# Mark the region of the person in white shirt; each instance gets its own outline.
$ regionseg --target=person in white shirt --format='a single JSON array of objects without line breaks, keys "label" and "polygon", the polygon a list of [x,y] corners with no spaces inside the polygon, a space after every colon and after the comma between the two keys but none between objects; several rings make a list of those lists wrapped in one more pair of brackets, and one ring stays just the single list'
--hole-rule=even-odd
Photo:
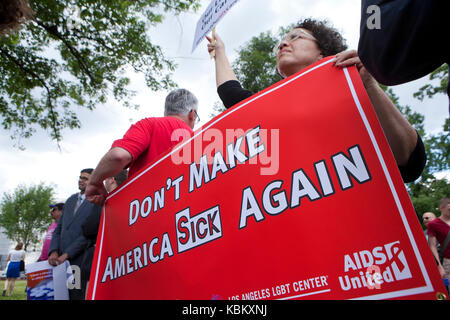
[{"label": "person in white shirt", "polygon": [[25,260],[25,253],[23,249],[23,243],[19,242],[15,248],[15,249],[10,251],[8,255],[7,260],[9,262],[6,274],[6,279],[2,296],[5,296],[8,290],[8,296],[11,296],[12,292],[14,288],[16,279],[20,277],[20,262]]}]

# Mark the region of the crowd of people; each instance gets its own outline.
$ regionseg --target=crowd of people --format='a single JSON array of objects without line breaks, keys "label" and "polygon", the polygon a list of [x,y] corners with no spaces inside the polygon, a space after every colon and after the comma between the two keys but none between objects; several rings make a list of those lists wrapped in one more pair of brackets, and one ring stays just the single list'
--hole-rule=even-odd
[{"label": "crowd of people", "polygon": [[[426,163],[426,153],[421,137],[378,85],[377,80],[382,83],[395,84],[416,79],[430,72],[444,63],[448,63],[448,49],[439,51],[438,55],[433,54],[416,57],[416,48],[423,46],[422,37],[437,34],[430,20],[442,13],[440,1],[376,1],[362,0],[361,33],[358,51],[348,50],[344,39],[337,30],[324,21],[309,19],[302,20],[275,46],[277,72],[284,77],[288,77],[329,56],[334,56],[337,69],[356,65],[405,183],[414,181],[421,175]],[[55,204],[51,209],[61,210],[61,214],[54,216],[55,223],[49,228],[41,259],[47,258],[51,265],[60,264],[67,260],[82,270],[81,287],[69,290],[70,299],[84,299],[86,292],[102,207],[108,193],[155,159],[180,141],[172,139],[172,132],[181,129],[191,134],[198,117],[198,99],[187,89],[176,89],[165,98],[164,117],[146,118],[132,125],[121,139],[114,141],[110,149],[102,158],[95,169],[82,169],[78,183],[79,192],[69,197],[64,204]],[[209,38],[208,52],[214,52],[217,92],[227,109],[254,94],[242,87],[231,67],[225,52],[225,44],[216,33],[213,38]],[[450,198],[444,198],[440,204],[441,217],[425,215],[428,241],[442,278],[450,279],[450,248],[448,244],[450,225]],[[367,8],[374,4],[381,8],[382,31],[367,29]],[[17,275],[17,261],[20,257],[20,247],[15,252],[10,254],[8,272],[12,279]],[[423,9],[429,16],[420,20],[415,16],[392,15],[393,10],[398,13],[406,7],[412,12]],[[14,281],[7,278],[9,288],[14,287]],[[424,17],[423,10],[419,16]]]}]

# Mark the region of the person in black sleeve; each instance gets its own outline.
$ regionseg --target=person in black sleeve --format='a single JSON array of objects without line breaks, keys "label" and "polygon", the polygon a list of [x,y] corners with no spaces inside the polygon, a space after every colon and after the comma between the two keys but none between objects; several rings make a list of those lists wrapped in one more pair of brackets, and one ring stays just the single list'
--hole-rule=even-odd
[{"label": "person in black sleeve", "polygon": [[[327,22],[310,19],[305,19],[297,24],[282,40],[274,49],[279,74],[284,77],[290,76],[318,61],[329,56],[335,56],[335,66],[341,68],[356,65],[366,90],[385,134],[403,178],[403,182],[411,182],[417,179],[423,171],[426,161],[425,149],[421,138],[411,125],[395,106],[361,62],[355,50],[348,50],[344,40],[337,30],[328,25]],[[208,52],[215,52],[216,83],[219,96],[227,109],[238,103],[254,94],[242,87],[231,67],[225,52],[224,43],[216,33],[214,41],[209,36]]]},{"label": "person in black sleeve", "polygon": [[[363,64],[376,80],[385,85],[397,85],[418,79],[430,73],[444,64],[450,64],[450,50],[445,35],[448,28],[448,21],[447,16],[450,8],[449,1],[441,0],[362,0],[361,9],[360,36],[358,47],[358,53]],[[450,99],[450,92],[447,84],[447,93]]]}]

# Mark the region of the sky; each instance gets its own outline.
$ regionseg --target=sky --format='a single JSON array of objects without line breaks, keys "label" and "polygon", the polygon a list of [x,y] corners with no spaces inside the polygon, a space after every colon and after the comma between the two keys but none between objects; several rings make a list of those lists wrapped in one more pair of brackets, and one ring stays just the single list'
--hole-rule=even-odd
[{"label": "sky", "polygon": [[[56,201],[64,201],[72,194],[78,191],[77,183],[80,170],[84,168],[95,168],[101,158],[109,149],[113,141],[122,137],[131,124],[147,117],[163,115],[164,100],[169,91],[153,92],[147,88],[142,75],[131,73],[131,86],[137,93],[132,102],[140,106],[139,110],[128,109],[112,99],[104,105],[99,105],[95,111],[88,111],[78,108],[78,115],[82,124],[82,129],[63,130],[63,139],[59,150],[55,141],[51,140],[49,133],[39,129],[32,138],[20,140],[25,150],[19,150],[10,138],[10,132],[0,129],[0,196],[5,192],[12,192],[19,184],[28,185],[43,183],[54,186]],[[215,29],[223,40],[230,62],[236,58],[238,49],[253,37],[270,29],[274,34],[279,27],[294,23],[303,18],[310,17],[329,20],[334,27],[341,31],[350,49],[356,49],[359,36],[360,8],[361,0],[295,0],[240,0],[223,18]],[[197,128],[209,121],[214,103],[218,101],[215,82],[214,63],[209,57],[205,40],[191,53],[196,24],[203,12],[209,4],[211,0],[202,0],[200,9],[196,12],[186,12],[178,16],[166,15],[162,24],[149,30],[149,35],[152,42],[161,46],[166,56],[174,61],[178,66],[172,77],[180,88],[186,88],[195,94],[199,101],[199,114],[201,121]],[[425,128],[428,133],[436,133],[442,130],[442,126],[448,114],[448,97],[443,95],[423,102],[413,98],[412,94],[428,81],[426,77],[406,84],[393,87],[394,91],[400,98],[400,104],[409,105],[412,109],[425,115]]]}]

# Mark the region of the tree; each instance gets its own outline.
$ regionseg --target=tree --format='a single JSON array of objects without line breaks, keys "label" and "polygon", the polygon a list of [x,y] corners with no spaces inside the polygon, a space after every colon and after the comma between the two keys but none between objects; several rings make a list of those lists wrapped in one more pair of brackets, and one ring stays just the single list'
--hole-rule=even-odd
[{"label": "tree", "polygon": [[[244,88],[252,92],[257,93],[281,80],[281,76],[277,73],[276,64],[276,58],[273,52],[274,47],[282,37],[292,29],[293,25],[285,27],[280,27],[277,35],[273,35],[271,31],[264,32],[252,38],[237,50],[238,56],[232,63],[232,68]],[[226,110],[221,102],[216,102],[209,116],[213,117]]]},{"label": "tree", "polygon": [[110,95],[127,107],[131,106],[129,101],[134,92],[127,87],[131,80],[125,75],[128,70],[143,73],[148,87],[152,90],[166,89],[176,86],[171,79],[171,73],[175,67],[174,63],[165,57],[160,47],[151,42],[147,31],[162,21],[164,12],[180,13],[191,8],[197,8],[199,0],[114,0],[34,0],[29,3],[35,14],[34,19],[30,21],[18,32],[0,38],[0,116],[4,129],[12,131],[12,138],[29,137],[39,128],[49,130],[52,138],[60,142],[62,128],[78,129],[81,125],[76,112],[76,107],[82,107],[91,110],[101,103],[105,103]]},{"label": "tree", "polygon": [[42,233],[48,228],[52,220],[49,211],[48,204],[53,203],[54,193],[53,188],[45,185],[41,184],[28,187],[23,185],[18,186],[13,193],[5,193],[0,204],[0,224],[6,231],[8,238],[17,242],[23,242],[25,250],[30,245],[38,242]]},{"label": "tree", "polygon": [[421,101],[426,97],[433,98],[437,94],[445,94],[447,90],[448,82],[448,78],[449,68],[447,64],[443,64],[443,65],[434,71],[429,75],[429,80],[432,81],[439,80],[439,85],[434,85],[429,83],[420,88],[417,92],[412,95]]},{"label": "tree", "polygon": [[268,87],[281,80],[281,76],[276,73],[276,60],[273,51],[274,46],[278,43],[277,39],[270,31],[261,33],[256,37],[254,37],[249,41],[239,48],[238,56],[232,64],[232,67],[237,77],[244,88],[255,93],[260,91]]},{"label": "tree", "polygon": [[[438,179],[436,173],[450,170],[450,140],[448,128],[449,128],[449,119],[445,120],[442,132],[432,135],[426,134],[423,123],[424,117],[422,114],[415,112],[408,106],[400,106],[398,97],[391,88],[381,85],[382,88],[402,113],[414,127],[422,138],[427,156],[427,163],[419,179],[406,185],[407,189],[414,207],[419,218],[426,212],[433,212],[439,216],[439,201],[450,194],[450,186],[449,182],[446,178]],[[427,88],[431,88],[431,84],[427,84],[419,90],[419,92]],[[429,95],[430,98],[440,91],[436,90],[434,94]],[[413,95],[418,97],[418,92]]]},{"label": "tree", "polygon": [[[439,215],[439,202],[442,198],[450,196],[450,184],[447,178],[437,179],[435,173],[450,170],[450,119],[446,118],[441,131],[437,134],[424,136],[424,143],[427,155],[427,165],[419,180],[408,185],[408,190],[417,213],[421,216],[424,212],[433,212]],[[419,89],[413,96],[422,101],[427,97],[431,99],[437,94],[442,94],[446,93],[448,82],[448,65],[444,64],[429,75],[430,82]],[[439,80],[438,85],[434,85],[435,80]]]}]

